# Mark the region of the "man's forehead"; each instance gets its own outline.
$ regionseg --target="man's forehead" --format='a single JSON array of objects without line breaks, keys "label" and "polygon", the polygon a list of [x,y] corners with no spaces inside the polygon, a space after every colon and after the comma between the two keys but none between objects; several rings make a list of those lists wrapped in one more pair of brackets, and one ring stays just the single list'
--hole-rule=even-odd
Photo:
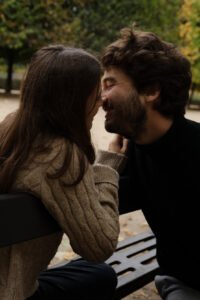
[{"label": "man's forehead", "polygon": [[115,79],[117,76],[118,75],[122,72],[121,70],[114,67],[110,67],[110,68],[104,70],[103,77],[103,79]]},{"label": "man's forehead", "polygon": [[124,72],[122,69],[115,67],[111,67],[109,69],[105,69],[104,72],[104,73],[102,77],[102,81],[109,81],[107,80],[114,81],[118,80],[122,81],[127,80],[129,81],[130,79]]},{"label": "man's forehead", "polygon": [[105,70],[103,71],[111,73],[113,72],[117,72],[118,71],[119,72],[123,70],[119,67],[117,66],[110,66],[103,69]]}]

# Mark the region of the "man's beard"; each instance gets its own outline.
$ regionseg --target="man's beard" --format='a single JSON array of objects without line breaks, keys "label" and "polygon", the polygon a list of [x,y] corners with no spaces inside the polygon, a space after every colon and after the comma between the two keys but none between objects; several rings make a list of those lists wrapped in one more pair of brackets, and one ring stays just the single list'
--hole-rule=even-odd
[{"label": "man's beard", "polygon": [[111,118],[109,122],[109,119],[105,121],[105,128],[108,132],[117,133],[127,138],[132,138],[137,139],[143,131],[144,129],[145,122],[147,118],[147,114],[145,106],[141,103],[138,94],[132,92],[132,93],[127,96],[126,98],[122,99],[121,103],[117,105],[117,104],[113,105],[111,104],[112,108],[111,113]]}]

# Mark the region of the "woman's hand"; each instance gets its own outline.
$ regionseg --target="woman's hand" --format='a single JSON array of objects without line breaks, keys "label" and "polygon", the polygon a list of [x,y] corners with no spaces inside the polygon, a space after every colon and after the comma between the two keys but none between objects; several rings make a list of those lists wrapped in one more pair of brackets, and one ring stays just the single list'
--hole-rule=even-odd
[{"label": "woman's hand", "polygon": [[113,139],[110,143],[108,147],[108,150],[114,152],[124,154],[127,152],[128,144],[128,139],[127,139],[120,135],[116,134]]}]

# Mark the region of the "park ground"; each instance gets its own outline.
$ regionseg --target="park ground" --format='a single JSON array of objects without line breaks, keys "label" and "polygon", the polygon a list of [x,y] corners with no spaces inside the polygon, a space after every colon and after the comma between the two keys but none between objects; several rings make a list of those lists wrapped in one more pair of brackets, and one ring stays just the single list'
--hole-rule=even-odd
[{"label": "park ground", "polygon": [[[123,239],[130,236],[135,235],[148,229],[148,225],[141,211],[137,211],[132,213],[120,216],[120,223],[121,229],[119,237],[119,241]],[[112,137],[112,134],[107,133],[104,128],[104,112],[100,109],[93,122],[92,133],[93,142],[96,149],[107,149],[108,144]],[[158,300],[162,299],[158,296],[154,283],[150,283],[143,288],[132,294],[123,299],[125,300]],[[8,113],[17,109],[19,104],[19,99],[18,95],[14,94],[9,96],[5,96],[4,94],[0,94],[0,122]],[[55,258],[53,259],[52,264],[57,263],[65,259],[71,259],[75,255],[72,250],[69,244],[67,237],[64,238],[59,248]],[[198,121],[200,121],[200,111],[196,110],[187,110],[186,116],[191,119]]]}]

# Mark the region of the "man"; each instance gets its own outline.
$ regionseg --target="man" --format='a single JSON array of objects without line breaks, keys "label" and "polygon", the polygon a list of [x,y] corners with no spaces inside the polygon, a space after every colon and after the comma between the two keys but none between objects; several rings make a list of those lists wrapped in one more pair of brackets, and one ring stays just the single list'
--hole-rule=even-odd
[{"label": "man", "polygon": [[109,146],[110,151],[123,152],[124,144],[124,136],[130,140],[127,152],[128,160],[126,167],[121,174],[119,195],[120,199],[120,214],[141,209],[157,239],[157,257],[161,270],[161,274],[155,278],[155,283],[162,298],[169,300],[186,300],[200,299],[200,279],[198,275],[200,268],[200,245],[199,236],[200,216],[198,206],[198,202],[200,163],[200,124],[184,118],[185,108],[188,101],[191,82],[191,71],[189,61],[180,53],[176,47],[163,41],[153,33],[135,31],[130,28],[126,28],[121,31],[121,37],[106,48],[102,57],[102,61],[105,72],[102,81],[102,91],[103,107],[106,112],[105,119],[105,127],[107,131],[119,134]]}]

